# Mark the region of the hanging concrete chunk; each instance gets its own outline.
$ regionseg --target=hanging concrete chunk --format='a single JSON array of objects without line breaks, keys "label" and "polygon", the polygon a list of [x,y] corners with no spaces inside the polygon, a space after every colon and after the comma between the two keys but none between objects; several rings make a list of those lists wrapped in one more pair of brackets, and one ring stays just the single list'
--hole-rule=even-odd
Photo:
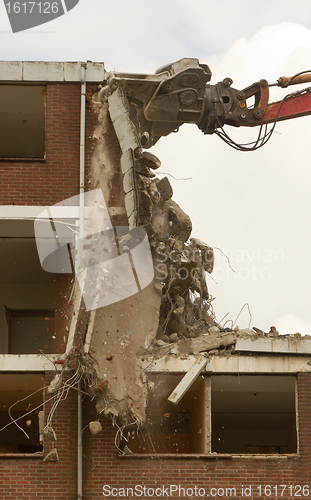
[{"label": "hanging concrete chunk", "polygon": [[135,127],[129,116],[129,112],[127,108],[125,99],[122,91],[118,88],[112,95],[108,97],[109,108],[109,112],[112,120],[115,131],[118,138],[121,149],[123,153],[130,149],[134,150],[141,147]]},{"label": "hanging concrete chunk", "polygon": [[89,428],[92,435],[95,435],[102,431],[102,427],[100,422],[98,421],[91,421],[89,424]]},{"label": "hanging concrete chunk", "polygon": [[173,190],[171,185],[167,177],[165,177],[156,183],[157,188],[160,193],[163,200],[165,201],[173,197]]},{"label": "hanging concrete chunk", "polygon": [[45,438],[49,439],[51,441],[56,441],[57,439],[54,429],[51,427],[47,427],[42,430],[42,436]]},{"label": "hanging concrete chunk", "polygon": [[59,460],[58,453],[56,448],[54,448],[47,454],[43,460],[45,462],[58,462]]},{"label": "hanging concrete chunk", "polygon": [[135,173],[133,168],[132,168],[128,170],[127,171],[124,175],[123,179],[123,183],[124,193],[126,194],[135,189]]},{"label": "hanging concrete chunk", "polygon": [[145,163],[140,159],[137,159],[135,163],[135,169],[136,173],[148,178],[152,178],[156,176],[155,175]]},{"label": "hanging concrete chunk", "polygon": [[135,212],[137,212],[137,200],[134,191],[131,191],[125,195],[125,207],[128,218]]},{"label": "hanging concrete chunk", "polygon": [[200,337],[196,338],[183,339],[178,341],[174,345],[170,350],[170,354],[184,355],[199,354],[200,352],[204,352],[235,344],[236,340],[236,335],[232,333],[224,334],[205,334]]},{"label": "hanging concrete chunk", "polygon": [[143,151],[140,155],[140,157],[146,165],[148,167],[155,170],[156,169],[160,168],[161,164],[161,161],[156,156],[149,152],[145,151]]},{"label": "hanging concrete chunk", "polygon": [[176,235],[181,241],[186,242],[190,236],[192,229],[192,225],[190,217],[179,207],[179,205],[172,200],[167,202],[169,210],[170,234]]},{"label": "hanging concrete chunk", "polygon": [[190,241],[200,250],[202,259],[202,263],[204,270],[208,272],[208,273],[212,273],[214,266],[214,262],[215,258],[213,248],[206,244],[195,238],[191,238]]},{"label": "hanging concrete chunk", "polygon": [[121,170],[124,175],[129,169],[134,168],[135,162],[133,153],[132,149],[128,149],[121,157],[120,164],[121,162]]},{"label": "hanging concrete chunk", "polygon": [[47,387],[47,392],[50,394],[56,393],[58,391],[62,384],[62,378],[63,378],[61,373],[56,373],[48,388]]}]

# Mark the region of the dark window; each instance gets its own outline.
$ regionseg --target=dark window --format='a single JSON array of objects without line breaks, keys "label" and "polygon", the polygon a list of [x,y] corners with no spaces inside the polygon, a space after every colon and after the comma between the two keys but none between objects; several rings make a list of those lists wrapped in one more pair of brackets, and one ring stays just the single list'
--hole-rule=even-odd
[{"label": "dark window", "polygon": [[45,86],[40,85],[36,86],[32,85],[0,85],[0,157],[5,158],[44,158],[45,152]]},{"label": "dark window", "polygon": [[54,353],[54,312],[48,311],[8,310],[9,322],[9,354],[38,354],[42,351],[44,353]]},{"label": "dark window", "polygon": [[54,332],[52,312],[55,306],[55,274],[44,271],[41,266],[34,236],[33,221],[11,220],[0,220],[0,353],[23,354],[39,354],[41,349],[44,353],[53,352],[53,336]]},{"label": "dark window", "polygon": [[211,377],[212,425],[212,452],[221,453],[234,453],[241,454],[250,453],[259,454],[297,453],[296,413],[295,408],[295,377],[291,376],[267,375],[242,376],[224,375]]},{"label": "dark window", "polygon": [[[0,399],[1,403],[0,414],[0,453],[34,453],[42,450],[42,446],[40,442],[39,419],[40,411],[42,411],[44,379],[43,374],[15,373],[0,373]],[[18,425],[12,423],[12,418]]]}]

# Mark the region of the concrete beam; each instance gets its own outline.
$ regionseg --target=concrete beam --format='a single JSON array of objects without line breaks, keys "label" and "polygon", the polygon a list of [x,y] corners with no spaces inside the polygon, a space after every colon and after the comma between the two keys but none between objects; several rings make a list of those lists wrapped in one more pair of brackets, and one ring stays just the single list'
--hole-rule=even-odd
[{"label": "concrete beam", "polygon": [[198,357],[192,367],[182,379],[168,398],[169,401],[177,405],[181,399],[197,378],[207,363],[207,359],[205,358]]},{"label": "concrete beam", "polygon": [[[0,219],[7,220],[33,220],[40,215],[42,219],[43,218],[49,219],[50,215],[48,211],[51,207],[47,206],[30,206],[8,205],[0,205]],[[79,206],[53,206],[53,216],[57,218],[74,219],[79,219]],[[125,212],[125,207],[108,207],[108,212],[111,217],[119,215],[123,215]]]},{"label": "concrete beam", "polygon": [[280,337],[276,338],[259,338],[254,340],[250,338],[251,339],[238,339],[237,341],[235,350],[241,352],[245,351],[252,352],[267,352],[274,353],[297,354],[311,354],[311,339],[308,339],[296,337]]},{"label": "concrete beam", "polygon": [[61,359],[64,355],[54,354],[43,355],[39,354],[37,355],[33,354],[21,355],[4,354],[0,354],[0,371],[9,372],[13,371],[17,372],[19,371],[28,372],[35,372],[54,371],[58,365],[54,365],[54,361]]},{"label": "concrete beam", "polygon": [[[311,360],[311,356],[301,356],[283,355],[257,355],[252,356],[246,355],[224,356],[211,356],[202,373],[224,373],[236,374],[259,373],[288,373],[311,372],[311,365],[307,364]],[[189,371],[195,362],[196,356],[180,356],[168,355],[155,360],[151,357],[144,357],[142,365],[146,372],[155,373],[184,373]]]},{"label": "concrete beam", "polygon": [[80,82],[81,78],[81,64],[86,65],[86,82],[101,82],[105,80],[105,70],[103,62],[55,62],[33,61],[0,61],[0,81],[5,82],[19,82],[17,81],[26,82]]}]

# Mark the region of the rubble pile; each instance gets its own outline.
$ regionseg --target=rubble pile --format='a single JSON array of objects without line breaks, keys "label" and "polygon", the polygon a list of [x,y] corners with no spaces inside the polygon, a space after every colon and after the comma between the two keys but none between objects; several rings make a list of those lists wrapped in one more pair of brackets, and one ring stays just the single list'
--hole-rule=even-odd
[{"label": "rubble pile", "polygon": [[180,339],[176,336],[172,335],[169,337],[164,336],[160,339],[155,339],[147,351],[147,353],[151,354],[156,358],[160,358],[167,355],[187,356],[194,355],[215,355],[226,356],[235,354],[235,346],[238,339],[250,339],[254,341],[261,338],[273,340],[279,338],[291,340],[311,339],[311,335],[303,335],[297,331],[295,334],[281,334],[276,330],[275,326],[271,326],[269,332],[265,332],[257,327],[240,329],[237,325],[235,329],[225,328],[219,325],[208,328],[208,333],[203,333],[196,338]]}]

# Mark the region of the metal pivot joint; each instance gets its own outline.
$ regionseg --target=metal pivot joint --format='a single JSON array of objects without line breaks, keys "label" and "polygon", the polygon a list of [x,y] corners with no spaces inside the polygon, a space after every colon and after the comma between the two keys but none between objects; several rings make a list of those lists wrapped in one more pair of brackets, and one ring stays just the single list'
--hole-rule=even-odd
[{"label": "metal pivot joint", "polygon": [[[226,124],[236,127],[244,126],[253,127],[311,113],[311,95],[308,88],[304,92],[303,97],[294,95],[286,97],[283,101],[269,104],[269,86],[274,86],[263,79],[242,90],[237,90],[232,87],[233,80],[229,77],[214,85],[209,84],[212,74],[207,65],[199,63],[198,59],[190,58],[185,58],[156,70],[155,75],[119,73],[112,72],[107,75],[106,88],[111,95],[118,87],[126,99],[129,111],[129,116],[136,129],[138,138],[143,148],[148,148],[155,144],[161,137],[177,131],[183,123],[194,123],[206,134],[214,134]],[[311,81],[311,74],[300,76],[296,76],[289,79],[281,78],[275,85],[284,86]]]}]

